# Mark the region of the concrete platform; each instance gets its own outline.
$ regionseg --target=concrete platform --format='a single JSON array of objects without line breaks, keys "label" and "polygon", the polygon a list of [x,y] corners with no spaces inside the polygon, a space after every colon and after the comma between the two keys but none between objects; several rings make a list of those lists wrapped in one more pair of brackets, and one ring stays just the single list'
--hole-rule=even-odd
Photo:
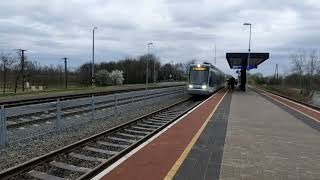
[{"label": "concrete platform", "polygon": [[225,94],[221,92],[215,97],[210,99],[170,128],[128,156],[112,168],[96,177],[96,179],[180,179],[186,180],[211,179],[231,180],[240,179],[320,179],[320,112],[316,112],[309,109],[266,94],[261,94],[250,90],[246,93],[236,91],[232,93]]},{"label": "concrete platform", "polygon": [[[310,126],[308,123],[311,119],[283,106],[277,102],[271,99],[267,99],[252,91],[245,93],[236,91],[232,95],[232,99],[230,107],[230,113],[226,114],[228,111],[228,105],[222,103],[212,120],[212,126],[208,125],[176,174],[174,179],[219,179],[223,180],[254,179],[320,179],[320,133],[316,126]],[[223,137],[224,124],[227,124],[227,131],[224,146],[220,144],[225,140],[214,137]],[[221,166],[220,165],[220,155],[223,154]]]}]

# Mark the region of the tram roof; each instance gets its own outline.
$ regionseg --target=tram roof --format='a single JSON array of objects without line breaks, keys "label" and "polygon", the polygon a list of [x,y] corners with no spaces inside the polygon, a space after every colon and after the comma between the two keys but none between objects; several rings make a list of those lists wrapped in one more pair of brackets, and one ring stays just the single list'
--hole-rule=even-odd
[{"label": "tram roof", "polygon": [[[226,57],[229,65],[231,69],[240,69],[247,66],[248,53],[226,53]],[[259,64],[263,63],[263,62],[269,58],[269,53],[250,53],[250,55],[249,68],[252,69],[257,68]]]}]

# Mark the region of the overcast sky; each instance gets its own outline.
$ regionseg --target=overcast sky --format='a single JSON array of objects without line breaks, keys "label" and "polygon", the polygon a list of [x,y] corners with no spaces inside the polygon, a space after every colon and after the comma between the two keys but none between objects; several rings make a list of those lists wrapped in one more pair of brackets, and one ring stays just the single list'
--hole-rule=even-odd
[{"label": "overcast sky", "polygon": [[226,0],[222,1],[206,0],[70,0],[1,0],[0,5],[0,49],[14,49],[21,48],[30,50],[26,53],[31,60],[37,60],[44,64],[59,64],[62,57],[69,57],[71,66],[75,67],[82,63],[91,61],[92,33],[93,26],[97,26],[96,35],[96,62],[115,60],[129,56],[138,56],[147,52],[147,42],[154,42],[151,52],[161,58],[162,62],[185,62],[194,58],[213,62],[214,53],[213,49],[215,42],[217,47],[217,66],[230,73],[225,56],[225,52],[246,52],[248,48],[249,27],[241,25],[245,22],[252,22],[252,52],[269,52],[271,57],[254,72],[261,72],[267,75],[273,74],[277,62],[281,72],[289,69],[288,62],[288,54],[299,48],[317,48],[320,41],[320,3],[315,0],[292,0],[288,1],[268,0]]}]

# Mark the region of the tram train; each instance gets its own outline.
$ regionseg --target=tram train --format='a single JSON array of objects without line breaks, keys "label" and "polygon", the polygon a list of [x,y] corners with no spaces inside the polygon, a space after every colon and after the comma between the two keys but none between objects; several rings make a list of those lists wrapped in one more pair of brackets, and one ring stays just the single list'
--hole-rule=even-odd
[{"label": "tram train", "polygon": [[208,95],[212,94],[225,86],[226,78],[226,74],[225,74],[220,70],[211,64],[207,63],[202,63],[204,64],[192,64],[190,65],[189,74],[189,78],[188,93],[192,95]]}]

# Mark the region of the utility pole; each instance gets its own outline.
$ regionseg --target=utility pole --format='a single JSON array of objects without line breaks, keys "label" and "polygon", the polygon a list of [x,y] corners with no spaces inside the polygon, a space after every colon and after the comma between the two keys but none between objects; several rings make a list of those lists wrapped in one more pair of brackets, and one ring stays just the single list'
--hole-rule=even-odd
[{"label": "utility pole", "polygon": [[3,94],[5,94],[6,86],[6,66],[7,60],[3,61],[3,66],[4,70],[3,75],[4,79],[3,84]]},{"label": "utility pole", "polygon": [[20,49],[21,53],[21,67],[22,81],[22,91],[25,91],[25,78],[24,69],[25,61],[24,52],[28,50],[26,50]]},{"label": "utility pole", "polygon": [[149,46],[153,44],[154,43],[149,43],[147,44],[148,48],[147,60],[145,61],[147,61],[146,64],[146,81],[145,88],[147,91],[148,81],[148,62],[150,58],[149,50]]},{"label": "utility pole", "polygon": [[274,76],[276,77],[274,77],[277,81],[278,79],[278,64],[276,64],[275,71],[275,75]]},{"label": "utility pole", "polygon": [[155,68],[156,62],[156,58],[154,59],[153,70],[153,83],[156,83],[156,73]]},{"label": "utility pole", "polygon": [[67,90],[68,86],[67,88],[68,82],[68,77],[67,64],[67,59],[69,58],[64,57],[66,58],[62,58],[64,59],[65,67],[65,87]]},{"label": "utility pole", "polygon": [[153,83],[156,83],[156,78],[155,69],[156,59],[154,59],[154,63],[153,66],[154,64],[153,69]]}]

